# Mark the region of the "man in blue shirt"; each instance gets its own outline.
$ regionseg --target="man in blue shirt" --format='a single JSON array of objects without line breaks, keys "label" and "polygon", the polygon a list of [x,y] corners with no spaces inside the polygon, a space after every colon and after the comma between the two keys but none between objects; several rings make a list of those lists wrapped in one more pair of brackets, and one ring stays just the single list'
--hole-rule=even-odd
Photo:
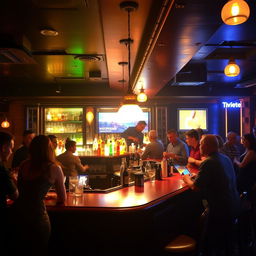
[{"label": "man in blue shirt", "polygon": [[189,153],[188,146],[183,141],[179,139],[177,132],[174,130],[168,130],[167,135],[168,138],[170,142],[167,147],[167,152],[164,152],[163,155],[164,157],[172,159],[174,164],[185,165],[187,164]]}]

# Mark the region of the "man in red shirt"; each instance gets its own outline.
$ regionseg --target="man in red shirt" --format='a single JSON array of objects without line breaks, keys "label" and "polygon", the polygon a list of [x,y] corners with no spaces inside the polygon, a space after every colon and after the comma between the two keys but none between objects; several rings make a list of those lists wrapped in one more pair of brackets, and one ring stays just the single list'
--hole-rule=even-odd
[{"label": "man in red shirt", "polygon": [[188,163],[190,167],[197,167],[201,164],[202,160],[199,147],[200,143],[199,142],[199,136],[198,132],[194,129],[187,131],[185,135],[187,144],[190,148],[190,154],[188,158]]}]

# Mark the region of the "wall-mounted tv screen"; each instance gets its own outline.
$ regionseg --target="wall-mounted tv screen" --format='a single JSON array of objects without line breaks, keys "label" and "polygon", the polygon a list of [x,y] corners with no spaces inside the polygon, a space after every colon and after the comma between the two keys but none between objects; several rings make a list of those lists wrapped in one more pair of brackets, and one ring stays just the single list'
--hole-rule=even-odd
[{"label": "wall-mounted tv screen", "polygon": [[[125,119],[125,118],[120,119],[117,112],[98,112],[98,132],[101,133],[121,133],[129,127],[136,126],[137,122],[141,120],[143,120],[148,124],[149,124],[149,112],[143,112],[143,115],[138,121],[135,116],[134,119],[129,118]],[[143,131],[144,132],[148,132],[148,125],[147,125]]]},{"label": "wall-mounted tv screen", "polygon": [[207,109],[195,109],[186,108],[182,109],[178,109],[178,129],[181,130],[187,130],[200,128],[204,130],[206,130],[208,129],[207,124]]}]

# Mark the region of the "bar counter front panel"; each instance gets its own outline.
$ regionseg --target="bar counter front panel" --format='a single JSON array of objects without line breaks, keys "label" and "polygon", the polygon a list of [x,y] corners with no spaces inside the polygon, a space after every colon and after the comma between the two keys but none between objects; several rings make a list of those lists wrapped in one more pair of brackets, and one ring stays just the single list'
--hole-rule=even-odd
[{"label": "bar counter front panel", "polygon": [[52,226],[52,234],[50,242],[50,255],[58,255],[62,253],[65,255],[86,255],[87,252],[94,253],[91,255],[132,255],[144,254],[151,255],[158,253],[171,238],[178,234],[190,232],[194,233],[197,229],[198,218],[202,211],[202,205],[198,194],[192,191],[186,187],[181,179],[179,174],[176,174],[172,177],[165,178],[161,181],[145,182],[144,188],[132,186],[127,187],[108,193],[85,193],[80,197],[76,197],[68,194],[68,199],[65,206],[56,206],[54,200],[46,200],[46,203]]}]

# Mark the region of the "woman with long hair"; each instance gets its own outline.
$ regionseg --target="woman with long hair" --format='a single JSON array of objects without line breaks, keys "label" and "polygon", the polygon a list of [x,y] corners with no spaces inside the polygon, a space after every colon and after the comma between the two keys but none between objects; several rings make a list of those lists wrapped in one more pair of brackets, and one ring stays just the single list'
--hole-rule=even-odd
[{"label": "woman with long hair", "polygon": [[242,192],[246,191],[250,194],[252,191],[254,185],[256,185],[256,140],[253,134],[245,134],[242,138],[242,143],[245,148],[246,149],[244,154],[240,156],[240,161],[236,159],[234,161],[235,164],[239,167],[238,178],[237,182],[239,191]]},{"label": "woman with long hair", "polygon": [[54,153],[50,140],[47,136],[39,135],[32,140],[29,150],[30,158],[21,164],[18,175],[18,187],[20,195],[13,207],[14,218],[13,219],[15,226],[16,236],[18,240],[16,246],[21,254],[21,252],[27,255],[47,255],[48,240],[49,240],[51,228],[50,222],[44,202],[44,198],[51,186],[54,184],[57,195],[57,203],[64,204],[66,197],[66,193],[64,185],[64,177],[60,166],[56,164]]}]

